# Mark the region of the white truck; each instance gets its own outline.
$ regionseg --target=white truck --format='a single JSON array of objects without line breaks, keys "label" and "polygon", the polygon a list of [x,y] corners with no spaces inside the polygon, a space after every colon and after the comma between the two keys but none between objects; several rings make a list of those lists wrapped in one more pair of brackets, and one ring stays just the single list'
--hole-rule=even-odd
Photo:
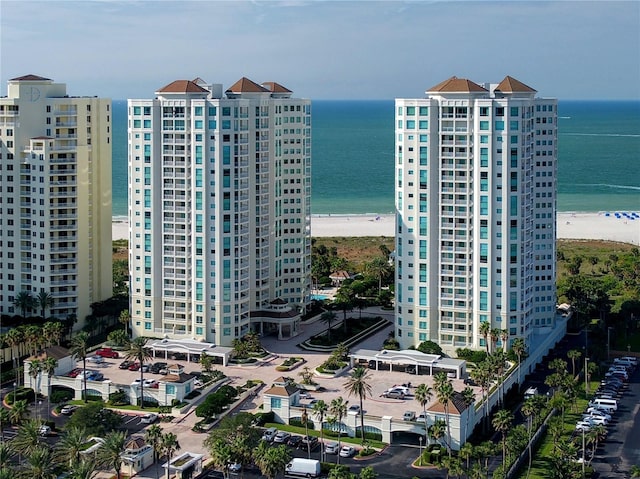
[{"label": "white truck", "polygon": [[311,459],[297,458],[293,458],[291,462],[288,463],[286,467],[285,476],[313,478],[319,477],[321,472],[321,466],[320,461]]}]

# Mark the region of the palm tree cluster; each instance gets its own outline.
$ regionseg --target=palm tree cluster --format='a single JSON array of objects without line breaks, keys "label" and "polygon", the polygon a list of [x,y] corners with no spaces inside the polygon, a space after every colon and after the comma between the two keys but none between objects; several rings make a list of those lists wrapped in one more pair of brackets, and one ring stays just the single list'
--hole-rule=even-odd
[{"label": "palm tree cluster", "polygon": [[58,321],[48,321],[41,326],[37,325],[24,325],[12,328],[5,334],[0,335],[0,345],[10,347],[12,356],[17,359],[29,355],[34,355],[41,349],[55,345],[59,345],[62,338],[65,327],[63,323]]},{"label": "palm tree cluster", "polygon": [[443,468],[447,470],[447,477],[454,476],[458,478],[463,476],[470,479],[484,479],[489,477],[489,462],[492,456],[498,452],[498,446],[489,440],[476,445],[469,443],[465,443],[460,449],[457,456],[450,456],[444,457],[438,467]]}]

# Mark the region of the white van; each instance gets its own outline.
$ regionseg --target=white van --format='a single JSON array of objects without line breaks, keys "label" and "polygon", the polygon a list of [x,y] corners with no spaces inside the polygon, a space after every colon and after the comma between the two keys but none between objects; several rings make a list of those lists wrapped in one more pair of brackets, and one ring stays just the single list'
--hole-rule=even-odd
[{"label": "white van", "polygon": [[296,476],[310,478],[314,478],[320,476],[321,472],[321,466],[320,461],[311,459],[299,458],[294,458],[287,464],[285,474],[287,476]]},{"label": "white van", "polygon": [[617,400],[613,399],[603,398],[595,398],[590,404],[590,405],[595,406],[604,406],[609,409],[616,410],[617,410]]},{"label": "white van", "polygon": [[531,398],[539,394],[538,391],[539,390],[535,387],[531,387],[527,389],[524,394],[524,398],[527,399]]}]

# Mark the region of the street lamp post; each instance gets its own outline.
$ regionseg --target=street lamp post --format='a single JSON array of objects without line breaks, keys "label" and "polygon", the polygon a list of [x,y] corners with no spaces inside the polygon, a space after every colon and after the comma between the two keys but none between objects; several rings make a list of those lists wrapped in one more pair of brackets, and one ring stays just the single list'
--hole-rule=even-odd
[{"label": "street lamp post", "polygon": [[310,443],[308,435],[308,419],[307,408],[305,407],[302,412],[301,419],[305,426],[305,435],[306,433],[305,439],[307,443],[308,460],[309,458],[310,460]]},{"label": "street lamp post", "polygon": [[588,364],[589,358],[585,356],[584,374],[585,382],[585,394],[587,397],[589,393],[589,389],[588,370]]},{"label": "street lamp post", "polygon": [[582,475],[583,479],[585,478],[585,430],[583,426],[582,431]]},{"label": "street lamp post", "polygon": [[419,465],[422,466],[423,455],[422,450],[423,438],[420,434],[419,438],[420,448],[420,458]]}]

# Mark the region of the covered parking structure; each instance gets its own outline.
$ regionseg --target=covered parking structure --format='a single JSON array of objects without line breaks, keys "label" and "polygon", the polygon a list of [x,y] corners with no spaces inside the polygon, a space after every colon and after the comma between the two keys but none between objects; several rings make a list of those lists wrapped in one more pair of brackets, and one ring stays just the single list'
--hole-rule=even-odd
[{"label": "covered parking structure", "polygon": [[391,369],[395,365],[416,368],[414,373],[419,374],[425,373],[431,375],[440,371],[451,372],[455,373],[458,380],[466,377],[466,361],[457,359],[447,358],[433,354],[426,354],[416,350],[403,350],[399,351],[391,350],[383,350],[379,351],[363,349],[360,349],[349,354],[350,362],[352,367],[358,363],[366,362],[370,368],[378,370],[380,366],[388,364]]},{"label": "covered parking structure", "polygon": [[147,343],[146,347],[151,349],[153,357],[162,357],[165,359],[178,359],[171,356],[178,354],[186,356],[186,361],[198,361],[201,355],[204,354],[214,357],[220,358],[223,366],[227,366],[229,359],[234,348],[220,346],[210,343],[195,340],[183,339],[166,339],[152,341]]}]

